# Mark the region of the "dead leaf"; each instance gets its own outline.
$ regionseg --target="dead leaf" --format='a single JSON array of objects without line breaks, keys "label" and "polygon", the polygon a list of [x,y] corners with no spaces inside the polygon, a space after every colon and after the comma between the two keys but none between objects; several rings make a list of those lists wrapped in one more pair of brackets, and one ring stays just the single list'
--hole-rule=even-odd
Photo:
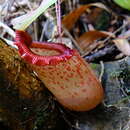
[{"label": "dead leaf", "polygon": [[127,39],[119,38],[118,38],[114,40],[113,41],[119,50],[125,55],[130,56],[130,45]]},{"label": "dead leaf", "polygon": [[104,38],[112,34],[110,34],[110,33],[98,31],[88,31],[90,32],[86,32],[77,39],[77,41],[79,44],[79,45],[82,49],[82,50],[86,52],[86,51],[89,52],[95,48],[99,43],[100,42],[95,42],[95,40],[100,40],[98,39]]},{"label": "dead leaf", "polygon": [[89,7],[91,6],[87,5],[82,5],[84,6],[80,6],[80,8],[78,8],[73,11],[64,17],[62,21],[62,23],[69,31],[73,26],[74,24],[83,12],[85,12],[85,10]]},{"label": "dead leaf", "polygon": [[110,13],[111,11],[102,3],[99,2],[90,4],[91,6],[95,6],[99,8],[103,9]]},{"label": "dead leaf", "polygon": [[80,16],[82,14],[89,8],[93,6],[94,6],[107,10],[105,11],[110,11],[105,7],[106,6],[101,3],[94,3],[92,4],[83,5],[71,12],[63,18],[62,23],[68,30],[72,30],[71,29]]}]

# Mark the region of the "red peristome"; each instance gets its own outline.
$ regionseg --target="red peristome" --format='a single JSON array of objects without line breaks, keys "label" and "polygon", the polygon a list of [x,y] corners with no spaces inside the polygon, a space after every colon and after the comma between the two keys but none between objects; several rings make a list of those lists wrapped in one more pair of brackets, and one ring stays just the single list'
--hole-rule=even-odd
[{"label": "red peristome", "polygon": [[[16,34],[15,41],[19,43],[24,43],[26,45],[30,46],[31,42],[32,44],[32,39],[30,35],[27,33],[23,31],[18,31],[17,29]],[[16,45],[17,45],[17,44],[16,43]]]},{"label": "red peristome", "polygon": [[[55,44],[57,43],[39,42],[32,42],[32,39],[29,34],[23,31],[21,31],[17,30],[16,32],[15,45],[17,45],[19,50],[19,52],[22,58],[23,58],[28,62],[32,64],[38,65],[41,66],[51,64],[51,65],[56,64],[62,61],[64,61],[72,57],[72,56],[74,52],[74,50],[69,49],[69,48],[62,44],[59,43]],[[49,56],[43,56],[35,54],[29,49],[31,48],[39,48],[44,49],[55,50],[59,52],[61,53],[59,55]]]}]

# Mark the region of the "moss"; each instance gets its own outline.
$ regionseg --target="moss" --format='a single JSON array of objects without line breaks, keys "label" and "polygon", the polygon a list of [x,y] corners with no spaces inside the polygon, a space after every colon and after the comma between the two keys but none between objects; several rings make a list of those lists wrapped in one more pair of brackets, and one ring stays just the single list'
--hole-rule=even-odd
[{"label": "moss", "polygon": [[58,117],[57,112],[58,111],[53,110],[50,108],[44,109],[46,108],[39,108],[39,110],[37,110],[36,115],[36,117],[33,130],[51,130],[55,128],[57,120],[57,115]]},{"label": "moss", "polygon": [[114,78],[118,78],[122,72],[122,70],[118,70],[120,71],[115,71],[110,73],[110,78],[113,79]]},{"label": "moss", "polygon": [[97,64],[93,64],[95,63],[91,64],[91,68],[95,70],[97,69]]},{"label": "moss", "polygon": [[115,78],[119,80],[120,82],[121,87],[125,90],[127,94],[130,93],[130,66],[128,64],[124,62],[125,63],[120,64],[120,69],[119,69],[116,71],[111,73],[110,76],[111,79]]}]

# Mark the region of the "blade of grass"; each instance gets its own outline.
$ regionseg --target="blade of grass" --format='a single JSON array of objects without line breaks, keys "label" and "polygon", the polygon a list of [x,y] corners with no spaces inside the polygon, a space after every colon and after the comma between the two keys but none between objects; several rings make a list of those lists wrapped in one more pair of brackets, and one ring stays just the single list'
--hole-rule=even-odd
[{"label": "blade of grass", "polygon": [[57,0],[43,0],[40,6],[35,10],[31,12],[16,18],[12,20],[12,22],[14,29],[21,30],[25,30],[34,20],[44,12],[52,5],[55,3],[56,3]]}]

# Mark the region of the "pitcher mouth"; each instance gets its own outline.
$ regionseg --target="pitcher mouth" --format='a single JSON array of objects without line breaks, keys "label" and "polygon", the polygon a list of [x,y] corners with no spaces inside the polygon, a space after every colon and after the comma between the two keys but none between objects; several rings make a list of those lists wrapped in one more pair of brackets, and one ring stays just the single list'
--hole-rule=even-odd
[{"label": "pitcher mouth", "polygon": [[[14,44],[18,46],[18,50],[21,57],[26,61],[31,64],[38,65],[38,66],[53,65],[58,64],[60,62],[65,61],[73,56],[74,50],[71,49],[60,43],[46,42],[33,42],[32,39],[29,34],[23,31],[21,31],[17,30],[16,33],[15,42]],[[56,55],[46,56],[35,54],[31,49],[31,48],[46,49],[52,51],[50,50],[54,50],[58,52],[60,54]]]}]

